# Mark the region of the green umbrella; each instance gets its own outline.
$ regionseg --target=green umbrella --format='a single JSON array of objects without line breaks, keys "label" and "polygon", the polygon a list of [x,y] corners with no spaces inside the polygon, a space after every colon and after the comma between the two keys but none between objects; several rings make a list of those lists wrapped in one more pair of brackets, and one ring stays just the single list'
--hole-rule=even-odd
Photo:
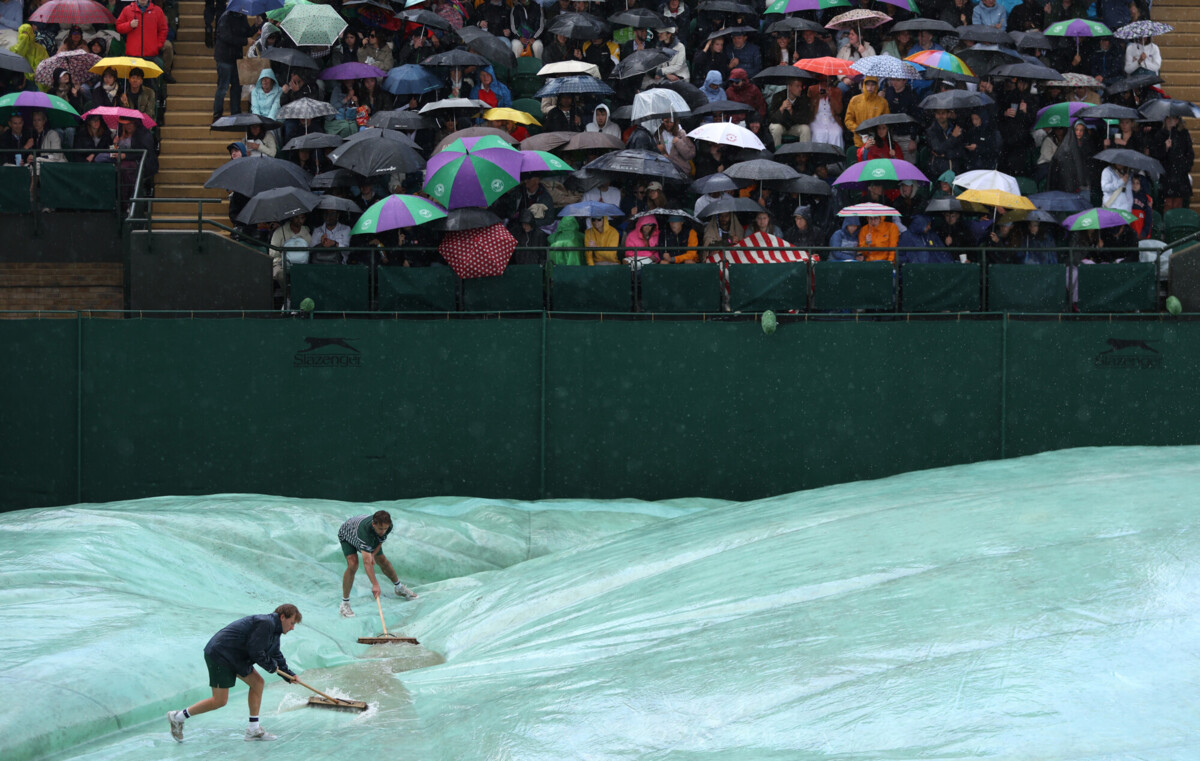
[{"label": "green umbrella", "polygon": [[513,145],[495,135],[485,135],[480,137],[466,138],[458,138],[445,146],[440,150],[462,153],[474,153],[486,149],[497,148],[518,151]]},{"label": "green umbrella", "polygon": [[271,21],[278,22],[286,18],[294,8],[300,5],[311,5],[310,0],[286,0],[283,6],[268,12],[266,15]]},{"label": "green umbrella", "polygon": [[1072,231],[1104,229],[1133,223],[1137,221],[1137,217],[1131,213],[1123,210],[1107,208],[1094,208],[1067,217],[1062,223],[1065,228]]},{"label": "green umbrella", "polygon": [[1084,102],[1061,102],[1044,107],[1038,111],[1034,129],[1046,129],[1056,127],[1069,127],[1072,121],[1079,118],[1077,114],[1092,105]]},{"label": "green umbrella", "polygon": [[81,118],[77,111],[66,101],[60,97],[40,92],[25,92],[9,93],[0,98],[0,120],[6,122],[15,111],[27,116],[30,110],[41,110],[46,113],[48,125],[52,127],[74,127],[79,125]]},{"label": "green umbrella", "polygon": [[279,25],[297,45],[331,46],[340,38],[342,32],[347,26],[347,22],[330,5],[304,4],[295,7]]},{"label": "green umbrella", "polygon": [[415,226],[447,217],[446,211],[439,205],[423,197],[403,194],[395,194],[381,200],[369,207],[360,217],[352,229],[352,234],[371,233]]},{"label": "green umbrella", "polygon": [[[491,206],[498,198],[519,184],[520,158],[517,152],[516,171],[512,172],[484,157],[465,153],[460,154],[444,151],[431,158],[426,170],[427,178],[423,189],[431,197],[448,209]],[[432,172],[429,167],[436,167]]]}]

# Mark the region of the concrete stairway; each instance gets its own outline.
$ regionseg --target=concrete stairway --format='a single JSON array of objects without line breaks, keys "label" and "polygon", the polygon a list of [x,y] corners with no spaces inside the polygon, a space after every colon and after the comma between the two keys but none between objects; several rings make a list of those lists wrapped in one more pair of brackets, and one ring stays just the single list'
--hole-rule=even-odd
[{"label": "concrete stairway", "polygon": [[[1163,65],[1160,73],[1165,81],[1163,88],[1171,97],[1200,103],[1200,62],[1196,53],[1200,48],[1200,0],[1154,0],[1152,19],[1175,26],[1175,32],[1154,39],[1162,53]],[[1195,164],[1191,170],[1196,191],[1192,200],[1192,208],[1200,211],[1200,171]],[[1200,119],[1188,119],[1184,122],[1190,129],[1194,145],[1200,152]]]}]

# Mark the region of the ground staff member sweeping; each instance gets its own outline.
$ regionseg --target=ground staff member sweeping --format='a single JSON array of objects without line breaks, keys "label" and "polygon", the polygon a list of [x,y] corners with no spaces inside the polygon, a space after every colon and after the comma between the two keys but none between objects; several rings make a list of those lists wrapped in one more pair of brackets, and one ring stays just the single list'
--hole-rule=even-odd
[{"label": "ground staff member sweeping", "polygon": [[372,586],[372,594],[377,598],[382,594],[375,573],[375,565],[378,564],[388,578],[393,582],[396,595],[411,600],[419,596],[398,580],[398,576],[382,550],[382,544],[394,527],[389,512],[381,510],[371,515],[363,515],[350,518],[341,525],[337,535],[348,566],[343,574],[342,599],[339,610],[343,617],[351,617],[355,615],[349,604],[350,591],[359,565],[358,554],[362,553],[364,567]]},{"label": "ground staff member sweeping", "polygon": [[247,616],[231,623],[211,638],[204,649],[205,661],[208,667],[212,696],[182,710],[167,712],[171,734],[176,741],[182,742],[185,720],[199,714],[219,709],[227,703],[229,690],[239,678],[249,686],[249,725],[245,732],[245,740],[275,740],[276,736],[265,732],[258,723],[264,680],[254,668],[255,664],[289,682],[295,678],[280,650],[280,637],[292,630],[303,618],[294,604],[282,604],[271,614]]}]

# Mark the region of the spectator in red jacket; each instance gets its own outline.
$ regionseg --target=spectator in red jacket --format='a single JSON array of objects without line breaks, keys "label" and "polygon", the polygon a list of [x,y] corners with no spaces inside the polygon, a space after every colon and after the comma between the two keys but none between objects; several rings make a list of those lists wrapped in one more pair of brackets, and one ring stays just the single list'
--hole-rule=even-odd
[{"label": "spectator in red jacket", "polygon": [[[735,68],[730,73],[730,86],[725,90],[728,100],[743,103],[755,109],[761,116],[765,117],[767,112],[767,105],[760,89],[750,81],[747,71],[743,68]],[[740,113],[732,120],[736,122],[742,121]]]},{"label": "spectator in red jacket", "polygon": [[169,73],[173,59],[173,49],[168,42],[168,24],[163,10],[149,0],[136,0],[126,5],[117,20],[116,29],[124,38],[126,55],[152,60],[164,69],[164,78],[168,83],[173,81]]}]

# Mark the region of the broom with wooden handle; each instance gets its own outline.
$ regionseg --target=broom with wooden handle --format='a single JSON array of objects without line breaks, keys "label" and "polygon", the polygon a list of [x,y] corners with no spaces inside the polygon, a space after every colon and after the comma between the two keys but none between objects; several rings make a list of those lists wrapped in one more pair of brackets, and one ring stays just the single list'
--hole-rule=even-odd
[{"label": "broom with wooden handle", "polygon": [[299,684],[317,694],[320,698],[310,698],[308,702],[309,706],[356,712],[366,711],[368,704],[362,701],[344,700],[333,697],[307,684],[293,674],[290,681]]},{"label": "broom with wooden handle", "polygon": [[383,633],[382,637],[360,637],[357,641],[361,644],[377,644],[396,643],[419,644],[415,638],[403,637],[389,634],[387,630],[386,624],[382,610],[380,596],[376,596],[377,607],[379,611]]}]

